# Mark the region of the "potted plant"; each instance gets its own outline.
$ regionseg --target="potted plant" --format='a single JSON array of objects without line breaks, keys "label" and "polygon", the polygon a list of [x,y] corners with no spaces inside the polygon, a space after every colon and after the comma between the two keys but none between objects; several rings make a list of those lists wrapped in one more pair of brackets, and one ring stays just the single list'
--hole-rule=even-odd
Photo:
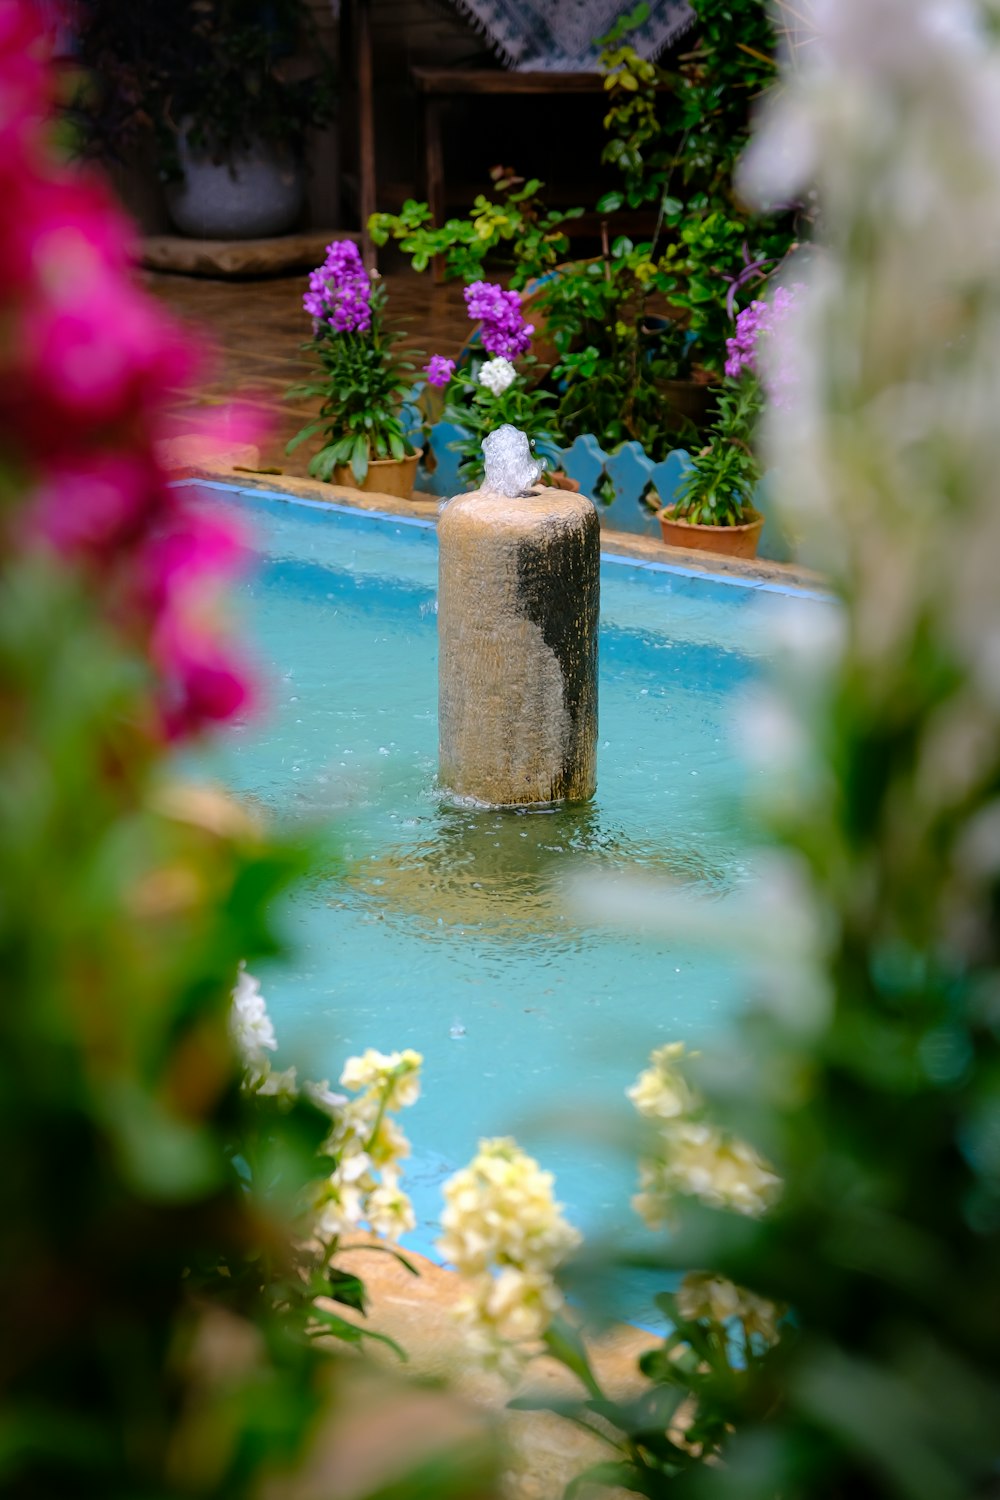
[{"label": "potted plant", "polygon": [[[180,231],[205,238],[241,239],[275,235],[292,227],[301,214],[304,198],[304,146],[309,129],[327,124],[333,116],[333,64],[318,44],[307,0],[176,0],[166,7],[136,7],[131,0],[81,0],[80,54],[87,80],[75,103],[89,151],[115,159],[144,137],[151,138],[170,216]],[[308,73],[301,71],[307,53]]]},{"label": "potted plant", "polygon": [[718,397],[718,415],[707,446],[694,456],[683,485],[672,505],[657,512],[664,541],[669,545],[710,551],[747,558],[755,557],[764,520],[754,507],[753,497],[762,473],[750,442],[753,426],[761,404],[756,380],[749,379],[734,388],[724,390]]},{"label": "potted plant", "polygon": [[309,474],[322,480],[409,499],[422,450],[414,447],[405,436],[401,408],[413,382],[413,361],[402,357],[397,348],[400,335],[385,325],[386,294],[382,282],[365,271],[355,242],[341,239],[329,245],[325,262],[311,273],[303,304],[313,320],[313,338],[301,347],[315,355],[320,367],[320,378],[287,391],[288,398],[322,397],[319,419],[307,424],[287,445],[288,452],[321,431],[326,441],[309,462]]},{"label": "potted plant", "polygon": [[754,431],[765,397],[780,404],[787,375],[773,341],[781,324],[795,303],[795,286],[777,288],[767,302],[758,298],[738,314],[734,335],[726,340],[726,385],[718,399],[718,415],[707,446],[694,456],[682,487],[671,504],[658,512],[663,540],[670,545],[708,550],[740,557],[755,557],[764,520],[753,504],[762,471],[754,449]]},{"label": "potted plant", "polygon": [[449,446],[462,455],[458,473],[472,486],[480,485],[484,471],[482,443],[487,434],[507,422],[520,429],[549,466],[543,473],[547,482],[574,488],[573,483],[552,468],[558,456],[547,408],[555,403],[552,394],[540,387],[538,362],[530,353],[533,326],[525,322],[519,293],[479,280],[466,288],[464,295],[470,317],[478,323],[478,337],[467,360],[456,369],[456,362],[435,355],[425,368],[428,385],[445,391],[444,418],[462,430],[463,436]]}]

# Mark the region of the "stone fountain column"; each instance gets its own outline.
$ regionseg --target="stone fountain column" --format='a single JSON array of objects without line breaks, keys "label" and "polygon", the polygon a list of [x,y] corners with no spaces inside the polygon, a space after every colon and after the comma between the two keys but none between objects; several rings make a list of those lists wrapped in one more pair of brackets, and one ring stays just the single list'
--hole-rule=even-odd
[{"label": "stone fountain column", "polygon": [[599,608],[599,523],[593,502],[581,495],[536,484],[541,470],[523,433],[506,424],[485,439],[486,477],[482,490],[452,498],[443,508],[439,523],[439,754],[441,783],[455,795],[498,807],[587,800],[596,788],[597,684],[597,639]]}]

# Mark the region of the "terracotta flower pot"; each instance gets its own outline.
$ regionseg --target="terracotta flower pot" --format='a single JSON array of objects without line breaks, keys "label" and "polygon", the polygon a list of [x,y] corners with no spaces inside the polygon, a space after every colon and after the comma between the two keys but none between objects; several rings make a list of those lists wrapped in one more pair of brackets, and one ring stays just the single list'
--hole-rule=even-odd
[{"label": "terracotta flower pot", "polygon": [[544,471],[542,479],[543,484],[566,491],[578,493],[580,489],[580,483],[561,470],[556,469]]},{"label": "terracotta flower pot", "polygon": [[670,546],[709,551],[724,555],[745,558],[755,558],[760,536],[764,523],[764,517],[754,511],[754,519],[740,524],[727,526],[698,524],[674,517],[672,506],[658,511],[658,517],[664,542]]},{"label": "terracotta flower pot", "polygon": [[411,499],[415,482],[417,465],[423,453],[423,449],[417,449],[414,453],[403,458],[373,459],[369,461],[368,471],[364,482],[359,486],[349,465],[338,465],[333,469],[333,483],[368,493],[380,493],[403,499]]}]

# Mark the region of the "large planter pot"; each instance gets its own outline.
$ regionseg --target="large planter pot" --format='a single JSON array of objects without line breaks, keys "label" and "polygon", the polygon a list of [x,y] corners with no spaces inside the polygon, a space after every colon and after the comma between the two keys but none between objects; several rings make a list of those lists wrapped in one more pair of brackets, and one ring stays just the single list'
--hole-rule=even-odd
[{"label": "large planter pot", "polygon": [[678,424],[689,423],[701,434],[708,428],[714,416],[718,386],[711,381],[679,380],[657,380],[656,387],[663,395],[665,405],[678,420]]},{"label": "large planter pot", "polygon": [[423,453],[423,449],[417,449],[414,453],[401,459],[388,458],[370,460],[365,481],[359,486],[349,465],[339,465],[333,469],[333,483],[368,493],[380,493],[403,499],[411,498],[415,482],[417,465]]},{"label": "large planter pot", "polygon": [[246,151],[233,153],[227,161],[213,161],[211,152],[194,150],[183,133],[178,137],[178,153],[183,174],[182,181],[168,185],[165,194],[170,219],[182,234],[202,239],[241,240],[271,237],[289,231],[300,218],[304,201],[305,181],[303,164],[287,150],[261,141]]},{"label": "large planter pot", "polygon": [[743,558],[755,558],[765,518],[755,512],[752,521],[730,526],[706,525],[689,522],[673,516],[673,506],[657,512],[664,542],[669,546],[709,551],[724,555]]}]

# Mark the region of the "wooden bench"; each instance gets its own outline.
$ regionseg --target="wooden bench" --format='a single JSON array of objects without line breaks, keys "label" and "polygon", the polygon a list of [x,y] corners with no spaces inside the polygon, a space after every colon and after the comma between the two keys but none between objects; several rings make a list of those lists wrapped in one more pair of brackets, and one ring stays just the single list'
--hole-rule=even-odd
[{"label": "wooden bench", "polygon": [[571,95],[600,95],[604,93],[604,76],[600,73],[519,72],[503,70],[466,69],[414,67],[411,72],[420,100],[421,137],[423,150],[423,188],[435,225],[444,223],[446,209],[445,168],[441,122],[447,100],[462,95],[560,97]]}]

